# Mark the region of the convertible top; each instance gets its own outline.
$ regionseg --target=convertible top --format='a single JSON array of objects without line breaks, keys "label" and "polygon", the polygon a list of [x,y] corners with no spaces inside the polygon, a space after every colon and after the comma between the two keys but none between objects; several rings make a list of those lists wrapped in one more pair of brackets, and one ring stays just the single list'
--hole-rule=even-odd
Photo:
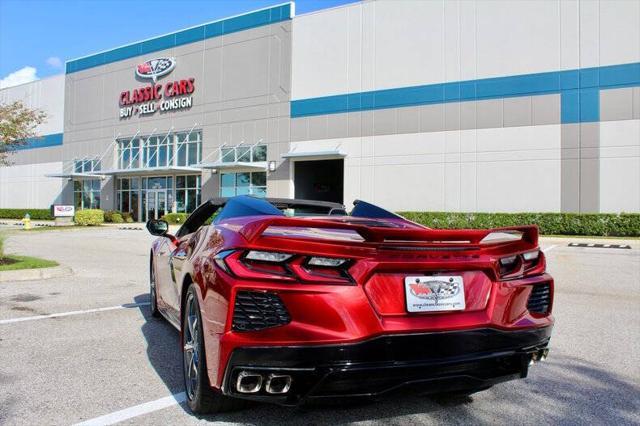
[{"label": "convertible top", "polygon": [[[211,198],[199,206],[190,216],[177,233],[178,237],[194,232],[199,226],[215,214],[214,224],[227,219],[251,216],[272,216],[276,217],[297,216],[348,216],[344,204],[331,202],[297,199],[273,198],[262,198],[246,195],[239,196]],[[364,218],[387,219],[391,218],[397,219],[401,217],[391,212],[363,201],[356,200],[349,216]]]},{"label": "convertible top", "polygon": [[214,222],[218,223],[225,219],[238,217],[262,215],[271,216],[285,216],[284,210],[294,209],[300,215],[314,215],[318,216],[331,215],[346,215],[347,213],[344,205],[339,203],[309,200],[276,198],[262,198],[246,195],[232,197],[222,197],[210,198],[198,207],[190,216],[178,232],[177,236],[185,235],[194,231],[189,224],[200,224],[206,221],[217,212]]},{"label": "convertible top", "polygon": [[230,200],[243,200],[251,203],[254,205],[261,204],[265,201],[279,209],[302,207],[311,207],[324,208],[328,211],[335,209],[345,210],[345,206],[343,204],[334,202],[298,199],[276,198],[261,198],[245,195],[247,196],[223,197],[210,198],[207,202],[213,204],[211,205],[223,206]]}]

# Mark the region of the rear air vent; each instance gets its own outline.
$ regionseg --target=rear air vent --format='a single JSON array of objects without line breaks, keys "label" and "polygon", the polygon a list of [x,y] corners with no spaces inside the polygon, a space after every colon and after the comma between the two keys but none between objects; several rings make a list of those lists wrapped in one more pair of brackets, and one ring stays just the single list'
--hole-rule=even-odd
[{"label": "rear air vent", "polygon": [[288,324],[291,320],[289,313],[278,295],[271,293],[241,291],[236,294],[232,327],[236,331],[255,331]]},{"label": "rear air vent", "polygon": [[533,285],[531,294],[530,294],[527,307],[529,311],[533,313],[544,314],[548,313],[550,305],[551,297],[550,285],[548,283]]}]

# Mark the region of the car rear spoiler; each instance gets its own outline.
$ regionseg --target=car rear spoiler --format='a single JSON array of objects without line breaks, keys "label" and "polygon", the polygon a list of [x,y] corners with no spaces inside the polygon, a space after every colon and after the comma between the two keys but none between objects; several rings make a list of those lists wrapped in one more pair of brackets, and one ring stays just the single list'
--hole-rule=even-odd
[{"label": "car rear spoiler", "polygon": [[[405,220],[399,222],[410,226],[400,227],[384,227],[315,219],[275,217],[263,218],[247,223],[240,231],[250,244],[263,237],[283,239],[312,240],[316,239],[329,244],[333,238],[336,243],[345,243],[344,239],[331,237],[344,232],[356,233],[362,238],[356,239],[350,238],[348,243],[373,243],[377,245],[383,244],[388,247],[397,246],[413,246],[417,245],[460,246],[472,247],[499,246],[521,242],[529,246],[536,247],[538,243],[538,225],[532,225],[487,229],[460,229],[450,230],[426,228]],[[322,237],[315,237],[313,232],[307,232],[304,236],[294,233],[287,235],[269,235],[269,230],[277,227],[289,229],[316,230],[322,232]],[[336,230],[333,234],[324,231]]]}]

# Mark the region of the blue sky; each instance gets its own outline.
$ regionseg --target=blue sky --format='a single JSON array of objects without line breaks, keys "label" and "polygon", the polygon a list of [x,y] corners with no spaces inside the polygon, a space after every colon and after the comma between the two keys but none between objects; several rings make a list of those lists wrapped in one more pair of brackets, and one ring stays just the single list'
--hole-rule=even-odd
[{"label": "blue sky", "polygon": [[[285,2],[284,0],[43,0],[0,0],[0,87],[27,82],[34,79],[62,73],[65,61],[92,53],[218,19]],[[296,15],[356,1],[352,0],[297,0],[296,5]]]}]

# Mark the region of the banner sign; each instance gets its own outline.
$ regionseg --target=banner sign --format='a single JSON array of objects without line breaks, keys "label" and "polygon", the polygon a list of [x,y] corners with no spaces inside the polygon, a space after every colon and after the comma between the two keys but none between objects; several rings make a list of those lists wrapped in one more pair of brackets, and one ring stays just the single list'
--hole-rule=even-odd
[{"label": "banner sign", "polygon": [[73,217],[75,214],[75,207],[72,205],[53,205],[52,208],[52,215],[55,217]]}]

